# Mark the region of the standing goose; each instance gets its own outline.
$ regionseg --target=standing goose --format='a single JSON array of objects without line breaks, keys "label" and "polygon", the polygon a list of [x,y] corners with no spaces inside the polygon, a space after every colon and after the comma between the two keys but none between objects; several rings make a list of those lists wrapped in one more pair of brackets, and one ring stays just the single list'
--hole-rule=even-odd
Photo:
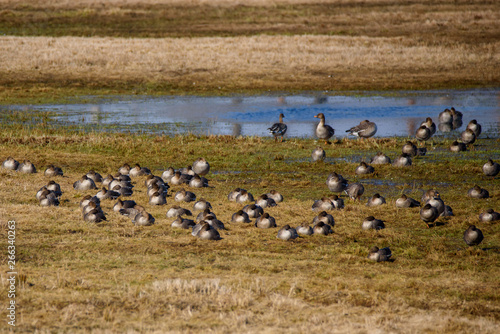
[{"label": "standing goose", "polygon": [[476,137],[476,138],[481,134],[482,130],[482,128],[480,124],[474,119],[470,121],[467,126],[466,129],[469,129],[473,131]]},{"label": "standing goose", "polygon": [[464,144],[469,145],[467,144],[472,144],[475,142],[476,138],[474,131],[468,128],[466,130],[461,133],[461,139]]},{"label": "standing goose", "polygon": [[430,130],[431,136],[435,134],[436,130],[436,126],[435,124],[430,117],[427,117],[425,121],[421,123],[421,126],[425,126],[426,127]]},{"label": "standing goose", "polygon": [[431,228],[429,224],[434,222],[439,216],[438,210],[434,207],[429,204],[426,204],[420,211],[420,217],[426,224],[428,228]]},{"label": "standing goose", "polygon": [[268,129],[270,133],[274,136],[276,142],[278,137],[281,137],[281,142],[283,141],[283,137],[285,134],[287,130],[287,126],[283,121],[284,115],[280,112],[279,118],[279,122],[274,124],[269,128]]},{"label": "standing goose", "polygon": [[353,200],[355,201],[356,199],[360,202],[360,198],[364,192],[364,186],[360,183],[353,183],[348,186],[345,191],[348,196]]},{"label": "standing goose", "polygon": [[325,117],[323,113],[320,113],[313,117],[321,119],[320,120],[320,122],[317,126],[315,132],[316,136],[320,139],[321,139],[325,140],[325,144],[327,144],[329,139],[333,136],[335,132],[333,128],[325,123]]},{"label": "standing goose", "polygon": [[346,130],[346,132],[357,137],[364,138],[368,138],[373,136],[377,131],[377,127],[375,123],[368,120],[364,120],[358,125],[353,127],[348,130]]}]

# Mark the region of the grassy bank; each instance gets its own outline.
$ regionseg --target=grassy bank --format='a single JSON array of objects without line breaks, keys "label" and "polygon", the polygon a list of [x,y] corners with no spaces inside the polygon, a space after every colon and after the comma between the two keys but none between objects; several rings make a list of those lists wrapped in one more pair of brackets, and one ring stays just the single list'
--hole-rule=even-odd
[{"label": "grassy bank", "polygon": [[24,2],[5,0],[0,11],[0,32],[5,36],[0,39],[0,103],[36,103],[60,101],[69,96],[128,94],[219,94],[313,90],[322,91],[422,89],[498,86],[500,79],[498,73],[500,20],[498,3],[483,1],[394,2],[378,1],[348,2],[310,1],[278,1],[270,5],[262,1],[254,1],[243,4],[221,1],[212,2],[146,1],[79,1],[75,2],[53,1]]},{"label": "grassy bank", "polygon": [[[360,159],[368,159],[381,151],[394,158],[407,138],[386,138],[362,141],[344,139],[325,146],[327,162],[310,163],[310,152],[319,144],[311,139],[289,139],[277,145],[271,138],[216,136],[165,136],[86,133],[50,128],[40,119],[37,127],[28,129],[21,126],[7,126],[1,129],[0,158],[12,156],[18,160],[29,158],[40,171],[32,176],[0,169],[0,213],[3,231],[7,220],[16,220],[17,270],[27,278],[18,286],[19,330],[123,332],[127,329],[143,332],[160,331],[270,332],[339,331],[419,332],[423,331],[495,333],[500,321],[498,284],[500,228],[497,223],[478,223],[478,213],[489,207],[499,210],[500,204],[498,179],[487,178],[480,171],[489,156],[497,160],[500,155],[498,139],[480,139],[473,150],[457,154],[446,150],[452,140],[439,138],[428,144],[428,155],[414,159],[413,166],[402,169],[386,165],[376,167],[376,174],[364,177],[355,176],[354,171]],[[177,202],[168,196],[166,206],[155,207],[148,204],[143,177],[134,179],[134,200],[145,207],[157,220],[153,227],[134,227],[129,219],[112,211],[113,200],[101,203],[109,220],[96,225],[84,223],[78,205],[82,197],[95,191],[78,193],[71,184],[91,168],[102,174],[114,173],[125,162],[146,165],[157,175],[170,166],[177,168],[188,166],[200,155],[211,163],[210,187],[192,191],[210,201],[218,218],[226,224],[227,231],[221,232],[222,240],[215,242],[197,240],[188,231],[173,229],[164,213]],[[285,201],[266,211],[276,218],[279,227],[312,221],[315,214],[311,209],[314,200],[330,194],[325,184],[326,178],[334,170],[353,182],[360,181],[366,188],[360,204],[344,197],[346,209],[331,212],[335,219],[334,235],[326,236],[304,236],[290,243],[276,239],[277,229],[261,230],[249,225],[230,223],[230,216],[244,205],[227,201],[227,194],[236,187],[242,187],[257,196],[275,188],[283,194]],[[438,189],[445,203],[452,207],[455,216],[438,219],[438,226],[428,229],[419,217],[419,209],[396,209],[393,202],[402,192],[419,200],[423,190]],[[35,198],[36,191],[50,180],[43,175],[44,168],[51,163],[62,166],[65,176],[54,178],[61,186],[64,193],[58,208],[41,208]],[[396,261],[389,263],[372,263],[367,260],[368,249],[374,245],[391,247]],[[462,239],[463,231],[471,224],[476,224],[486,235],[480,247],[467,247]],[[361,231],[361,221],[369,215],[385,220],[387,228],[378,232]],[[475,183],[488,189],[492,197],[485,200],[472,200],[465,194]],[[387,205],[370,209],[365,203],[376,191],[386,197]],[[6,275],[1,275],[2,290],[7,289]],[[170,195],[181,187],[171,186]],[[7,248],[4,238],[0,247]]]}]

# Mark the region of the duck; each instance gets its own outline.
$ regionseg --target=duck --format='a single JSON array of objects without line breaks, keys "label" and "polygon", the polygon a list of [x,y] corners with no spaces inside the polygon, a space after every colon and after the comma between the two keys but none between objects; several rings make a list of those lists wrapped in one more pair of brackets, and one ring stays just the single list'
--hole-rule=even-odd
[{"label": "duck", "polygon": [[430,129],[426,126],[425,125],[421,125],[417,130],[415,136],[418,141],[423,142],[424,142],[431,138],[432,134]]},{"label": "duck", "polygon": [[264,212],[262,208],[259,206],[255,204],[248,204],[250,205],[246,205],[242,210],[246,213],[248,214],[249,218],[257,218],[261,216]]},{"label": "duck", "polygon": [[55,193],[50,190],[46,189],[41,192],[41,193],[39,197],[39,204],[42,206],[59,206],[59,200]]},{"label": "duck", "polygon": [[142,176],[151,174],[151,171],[146,167],[142,167],[138,164],[134,164],[136,165],[132,168],[130,170],[128,174],[129,176],[133,178],[134,177]]},{"label": "duck", "polygon": [[496,221],[500,220],[500,213],[496,212],[492,209],[490,208],[479,214],[479,220],[483,222],[489,222]]},{"label": "duck", "polygon": [[365,120],[361,122],[356,126],[352,127],[348,130],[345,132],[350,134],[348,135],[353,135],[357,137],[364,138],[368,138],[374,136],[377,131],[377,127],[375,123],[368,120]]},{"label": "duck", "polygon": [[101,201],[105,199],[117,199],[120,195],[120,193],[113,190],[109,190],[104,187],[102,187],[100,191],[96,194],[96,197],[100,199]]},{"label": "duck", "polygon": [[179,202],[183,201],[185,202],[189,202],[196,201],[196,196],[193,192],[187,191],[183,188],[180,189],[175,195],[174,197],[175,201]]},{"label": "duck", "polygon": [[317,224],[313,226],[313,234],[318,234],[325,235],[332,234],[333,232],[332,227],[329,225],[322,222],[318,222]]},{"label": "duck", "polygon": [[267,229],[265,228],[273,228],[277,227],[275,220],[275,218],[271,216],[266,212],[267,213],[264,213],[256,219],[255,223],[255,227]]},{"label": "duck", "polygon": [[62,196],[62,193],[61,188],[59,184],[52,180],[51,181],[50,180],[46,186],[46,188],[50,191],[51,191],[56,195],[54,196],[58,197]]},{"label": "duck", "polygon": [[179,216],[172,222],[171,227],[177,228],[188,229],[193,229],[191,228],[197,224],[192,220],[185,218],[181,218],[183,217]]},{"label": "duck", "polygon": [[253,202],[255,201],[253,195],[250,193],[243,189],[236,197],[236,202],[238,203]]},{"label": "duck", "polygon": [[287,224],[280,229],[277,234],[277,238],[278,238],[285,241],[294,239],[298,238],[298,234],[295,228],[289,227],[291,226]]},{"label": "duck", "polygon": [[480,135],[482,131],[482,127],[481,126],[477,121],[477,120],[474,119],[470,121],[467,126],[466,129],[469,129],[473,131],[476,137],[476,138]]},{"label": "duck", "polygon": [[231,218],[231,222],[236,223],[249,223],[251,222],[247,213],[242,210],[239,210],[233,214]]},{"label": "duck", "polygon": [[189,186],[193,188],[198,188],[209,187],[208,180],[205,178],[200,176],[200,175],[197,174],[193,176],[193,177],[189,182]]},{"label": "duck", "polygon": [[192,176],[187,174],[183,174],[179,171],[176,171],[172,177],[170,179],[170,184],[174,185],[189,184],[189,182],[192,178]]},{"label": "duck", "polygon": [[436,192],[434,197],[432,197],[425,202],[425,204],[429,204],[437,209],[438,213],[440,216],[444,213],[446,208],[444,202],[441,198],[438,192]]},{"label": "duck", "polygon": [[326,181],[327,186],[331,192],[340,192],[344,191],[347,187],[348,185],[348,181],[342,177],[343,176],[334,172],[330,174],[329,175]]},{"label": "duck", "polygon": [[435,134],[436,130],[436,126],[432,119],[429,117],[427,117],[425,121],[421,123],[421,126],[425,126],[426,127],[430,130],[431,136]]},{"label": "duck", "polygon": [[368,199],[367,206],[371,207],[375,206],[379,206],[385,204],[386,204],[386,202],[385,198],[378,193],[375,193],[372,197]]},{"label": "duck", "polygon": [[474,186],[474,187],[468,190],[468,196],[472,198],[481,199],[489,198],[489,192],[485,189],[482,188],[477,185]]},{"label": "duck", "polygon": [[[155,220],[155,218],[145,210],[145,208],[141,206],[136,206],[138,213],[132,218],[132,222],[137,226],[149,226],[154,224]],[[124,210],[123,209],[119,211],[121,212],[120,213]]]},{"label": "duck", "polygon": [[337,195],[333,195],[329,198],[334,208],[335,209],[339,210],[344,208],[344,202],[342,198],[341,198]]},{"label": "duck", "polygon": [[296,230],[298,234],[307,235],[311,235],[313,234],[313,230],[311,226],[309,226],[309,224],[305,222],[302,222],[296,229]]},{"label": "duck", "polygon": [[150,175],[146,175],[146,178],[144,182],[145,186],[148,188],[154,185],[155,184],[159,186],[164,186],[165,184],[164,180],[161,177],[153,175],[154,174],[148,174]]},{"label": "duck", "polygon": [[374,173],[374,168],[366,163],[367,162],[362,161],[359,166],[357,166],[355,170],[355,174],[360,175],[365,175]]},{"label": "duck", "polygon": [[482,231],[475,226],[476,225],[472,225],[464,232],[464,236],[463,238],[465,242],[467,245],[472,246],[478,245],[483,241],[484,237]]},{"label": "duck", "polygon": [[118,201],[114,204],[113,209],[113,211],[118,212],[122,209],[131,208],[135,207],[137,205],[135,201],[133,200],[124,200],[118,199]]},{"label": "duck", "polygon": [[210,219],[212,219],[216,218],[216,217],[215,213],[211,212],[211,210],[207,208],[198,214],[196,218],[196,222],[200,222],[207,219],[208,216],[211,215]]},{"label": "duck", "polygon": [[488,159],[488,161],[482,166],[482,170],[485,175],[488,176],[497,176],[500,171],[500,164],[496,162],[495,163],[492,159]]},{"label": "duck", "polygon": [[412,161],[409,155],[405,153],[403,153],[394,160],[393,165],[393,166],[398,167],[407,167],[412,165]]},{"label": "duck", "polygon": [[317,126],[315,132],[316,136],[320,139],[321,139],[325,140],[325,144],[329,143],[328,142],[328,138],[329,140],[335,133],[334,129],[330,126],[325,124],[325,117],[323,113],[319,113],[313,117],[321,119],[320,120],[320,122]]},{"label": "duck", "polygon": [[91,202],[94,202],[98,207],[100,204],[100,200],[95,196],[87,195],[85,196],[84,196],[80,202],[80,208],[82,208],[88,205],[90,201]]},{"label": "duck", "polygon": [[439,124],[440,123],[452,123],[453,119],[453,117],[450,109],[447,108],[441,112],[438,117]]},{"label": "duck", "polygon": [[313,202],[312,209],[314,211],[326,211],[335,209],[331,201],[328,197],[323,197],[320,199]]},{"label": "duck", "polygon": [[202,211],[206,209],[212,209],[211,203],[205,200],[206,199],[200,198],[193,206],[193,210],[196,211]]},{"label": "duck", "polygon": [[270,128],[268,128],[270,135],[271,133],[274,137],[276,142],[278,137],[281,137],[281,143],[283,140],[283,138],[287,130],[287,126],[283,121],[284,116],[281,112],[279,116],[279,121],[278,123],[274,123]]},{"label": "duck", "polygon": [[320,222],[322,222],[331,226],[332,227],[334,227],[335,224],[334,217],[326,212],[327,211],[322,211],[315,217],[314,217],[312,222],[314,227],[316,225]]},{"label": "duck", "polygon": [[404,194],[403,194],[396,200],[395,204],[397,208],[407,208],[420,207],[420,202],[414,199],[409,197]]},{"label": "duck", "polygon": [[4,162],[3,160],[2,166],[4,169],[13,170],[17,170],[19,166],[19,162],[17,161],[13,158],[9,156]]},{"label": "duck", "polygon": [[450,110],[452,117],[452,123],[453,129],[456,129],[462,126],[463,120],[462,122],[463,114],[459,111],[458,111],[453,107],[451,107]]},{"label": "duck", "polygon": [[373,261],[380,262],[386,261],[390,261],[392,256],[392,253],[389,247],[387,247],[380,249],[376,246],[374,246],[370,248],[368,258],[369,259]]},{"label": "duck", "polygon": [[149,204],[152,205],[163,205],[167,204],[167,202],[164,194],[159,192],[156,192],[152,194],[149,199]]},{"label": "duck", "polygon": [[450,146],[450,151],[453,152],[462,152],[467,150],[467,146],[463,143],[456,140],[455,141],[454,140]]},{"label": "duck", "polygon": [[207,215],[203,221],[208,222],[214,229],[219,230],[224,230],[225,228],[225,226],[223,222],[217,219],[214,213],[211,213]]},{"label": "duck", "polygon": [[412,157],[417,156],[418,152],[417,146],[410,141],[408,141],[403,145],[402,149],[402,153],[405,154],[406,154]]},{"label": "duck", "polygon": [[277,206],[276,202],[271,198],[268,197],[267,194],[262,194],[264,195],[259,196],[255,202],[255,204],[263,208],[264,209],[268,207],[273,207]]},{"label": "duck", "polygon": [[373,216],[369,216],[364,219],[362,223],[362,229],[364,230],[368,230],[372,229],[377,230],[384,229],[385,227],[384,221],[377,219]]},{"label": "duck", "polygon": [[118,169],[118,173],[122,174],[123,175],[129,175],[131,168],[129,165],[130,164],[125,163]]},{"label": "duck", "polygon": [[82,191],[93,189],[97,189],[95,182],[91,179],[88,178],[87,175],[83,175],[80,180],[76,181],[73,185],[73,187],[75,190]]},{"label": "duck", "polygon": [[236,201],[237,196],[241,194],[242,191],[247,191],[244,189],[240,188],[236,188],[228,194],[228,200],[231,201]]},{"label": "duck", "polygon": [[201,176],[207,175],[209,173],[210,167],[209,163],[207,162],[205,158],[201,157],[194,161],[192,165],[192,169],[194,172],[195,173]]},{"label": "duck", "polygon": [[[197,232],[195,236],[203,240],[220,240],[222,239],[218,231],[209,224],[207,222],[203,222],[197,230]],[[193,227],[193,231],[194,233],[194,229]]]},{"label": "duck", "polygon": [[37,172],[35,166],[28,160],[24,160],[24,162],[20,164],[19,165],[17,169],[18,172],[29,174],[32,174]]},{"label": "duck", "polygon": [[267,194],[268,197],[271,198],[277,203],[283,202],[283,198],[282,194],[281,194],[277,191],[273,189],[274,190],[270,190]]},{"label": "duck", "polygon": [[97,204],[94,202],[89,202],[86,206],[82,208],[82,214],[84,219],[85,217],[85,215],[91,211],[94,210],[102,211],[102,209],[99,204]]},{"label": "duck", "polygon": [[326,153],[325,153],[324,149],[318,146],[313,150],[311,155],[313,163],[314,162],[322,160],[326,157]]},{"label": "duck", "polygon": [[179,215],[192,216],[192,212],[189,210],[181,207],[177,205],[174,205],[167,211],[166,216],[167,218],[171,218],[179,216]]},{"label": "duck", "polygon": [[379,152],[371,159],[370,163],[373,164],[389,164],[391,163],[391,159],[388,156],[381,152]]},{"label": "duck", "polygon": [[438,191],[433,189],[430,189],[423,193],[423,194],[421,198],[421,201],[425,203],[429,200],[435,197],[440,197],[440,195]]},{"label": "duck", "polygon": [[117,184],[110,189],[120,194],[120,196],[127,197],[132,196],[133,192],[132,188],[124,187],[121,186]]},{"label": "duck", "polygon": [[163,181],[168,183],[171,182],[171,179],[175,173],[175,169],[174,171],[173,167],[169,167],[164,171],[163,172],[161,177]]},{"label": "duck", "polygon": [[109,189],[109,184],[116,179],[110,174],[107,175],[107,176],[103,178],[102,182],[102,186],[108,187]]},{"label": "duck", "polygon": [[93,209],[84,215],[84,221],[92,223],[98,223],[107,220],[105,214],[99,209]]},{"label": "duck", "polygon": [[429,224],[434,222],[439,216],[438,210],[434,207],[429,204],[426,204],[420,211],[420,217],[426,224],[428,228],[431,228]]},{"label": "duck", "polygon": [[353,184],[349,184],[347,188],[345,189],[345,193],[353,200],[355,201],[357,199],[359,202],[360,198],[364,192],[364,186],[360,183],[351,183]]},{"label": "duck", "polygon": [[48,166],[44,172],[44,175],[48,177],[63,176],[63,172],[62,169],[51,164],[51,165]]},{"label": "duck", "polygon": [[88,178],[93,180],[95,183],[100,182],[98,183],[102,183],[103,179],[101,175],[93,170],[91,170],[86,174]]},{"label": "duck", "polygon": [[467,145],[472,144],[475,142],[476,138],[476,136],[474,132],[470,129],[466,129],[466,130],[462,132],[460,137],[463,143]]}]

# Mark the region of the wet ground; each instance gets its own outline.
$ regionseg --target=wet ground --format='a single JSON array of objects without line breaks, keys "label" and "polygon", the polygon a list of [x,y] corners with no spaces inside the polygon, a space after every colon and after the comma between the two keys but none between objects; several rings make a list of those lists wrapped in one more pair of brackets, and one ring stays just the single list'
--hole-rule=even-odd
[{"label": "wet ground", "polygon": [[[287,137],[314,137],[314,130],[318,120],[313,116],[319,113],[325,114],[326,122],[335,129],[337,139],[346,136],[346,130],[365,119],[376,122],[378,129],[375,137],[413,136],[420,123],[430,116],[437,123],[439,113],[446,108],[454,107],[463,113],[463,125],[454,131],[463,131],[470,120],[475,119],[482,125],[484,136],[498,137],[500,125],[500,89],[478,89],[476,90],[453,90],[406,92],[360,92],[347,95],[331,95],[331,93],[315,93],[296,95],[240,96],[226,97],[204,97],[182,96],[154,97],[136,97],[124,96],[105,99],[91,98],[91,103],[77,104],[27,106],[7,106],[2,108],[17,109],[28,109],[40,111],[53,111],[57,115],[55,119],[61,124],[76,125],[96,130],[111,131],[142,131],[164,133],[172,135],[182,133],[255,136],[269,136],[267,128],[277,121],[280,113],[285,115],[284,121],[288,126]],[[446,133],[438,131],[437,135]]]}]

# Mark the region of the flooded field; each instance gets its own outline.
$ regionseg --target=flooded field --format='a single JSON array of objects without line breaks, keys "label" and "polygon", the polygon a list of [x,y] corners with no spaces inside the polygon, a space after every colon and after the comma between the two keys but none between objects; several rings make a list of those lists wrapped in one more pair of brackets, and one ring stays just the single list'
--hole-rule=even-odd
[{"label": "flooded field", "polygon": [[[66,104],[62,105],[6,106],[2,108],[53,112],[52,120],[63,125],[74,125],[89,129],[107,131],[141,131],[163,133],[171,135],[187,133],[244,136],[269,136],[267,128],[277,121],[280,113],[285,115],[284,121],[288,126],[287,137],[313,137],[317,120],[314,115],[324,112],[327,123],[335,129],[337,138],[346,137],[346,130],[365,119],[376,122],[378,129],[375,137],[413,136],[417,127],[426,117],[430,117],[438,124],[438,114],[446,108],[454,107],[463,113],[463,125],[455,130],[462,131],[470,120],[475,119],[482,125],[484,136],[498,137],[500,124],[500,89],[480,89],[478,90],[457,90],[389,92],[360,92],[348,95],[333,95],[329,92],[292,95],[241,96],[223,97],[172,96],[164,97],[143,97],[121,96],[107,99],[91,98],[89,103]],[[438,135],[448,130],[441,127]]]}]

